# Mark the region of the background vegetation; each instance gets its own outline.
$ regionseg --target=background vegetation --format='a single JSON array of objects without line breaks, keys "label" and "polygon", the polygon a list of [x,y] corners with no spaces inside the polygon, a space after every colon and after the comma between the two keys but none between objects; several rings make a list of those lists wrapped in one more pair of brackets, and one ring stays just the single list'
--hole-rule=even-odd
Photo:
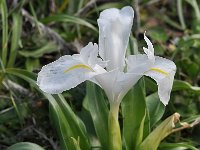
[{"label": "background vegetation", "polygon": [[[46,64],[53,61],[63,55],[78,53],[80,49],[90,41],[98,43],[98,27],[96,21],[101,11],[107,8],[114,7],[120,8],[124,6],[129,5],[133,7],[135,11],[134,25],[132,29],[132,33],[129,44],[129,53],[140,53],[145,45],[143,38],[143,34],[146,30],[148,36],[154,43],[156,55],[163,56],[172,60],[177,64],[177,71],[172,94],[169,105],[159,113],[163,114],[163,119],[175,112],[179,112],[182,116],[182,120],[193,121],[200,113],[200,14],[200,0],[40,0],[1,0],[0,3],[0,50],[1,54],[0,87],[0,149],[5,149],[12,144],[23,141],[27,141],[39,144],[45,148],[54,150],[58,149],[59,145],[58,135],[55,131],[55,127],[49,114],[49,101],[40,94],[34,87],[34,85],[24,81],[23,78],[36,79],[32,76],[18,69],[23,69],[27,71],[36,73]],[[94,129],[92,123],[91,118],[87,111],[87,104],[82,105],[84,97],[86,93],[85,82],[79,86],[63,94],[69,104],[76,114],[80,116],[85,123],[91,135],[91,139],[95,139],[92,134]],[[179,142],[188,142],[200,149],[200,126],[195,127],[173,134],[165,140],[172,143]],[[146,91],[147,95],[157,91],[157,87],[151,79],[145,78]],[[159,115],[155,109],[155,114]],[[21,76],[21,78],[15,76]]]}]

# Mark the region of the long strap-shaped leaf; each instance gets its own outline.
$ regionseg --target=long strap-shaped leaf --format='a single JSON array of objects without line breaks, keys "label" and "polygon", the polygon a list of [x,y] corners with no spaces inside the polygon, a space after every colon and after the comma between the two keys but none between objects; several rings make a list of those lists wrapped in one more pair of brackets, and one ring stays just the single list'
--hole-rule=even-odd
[{"label": "long strap-shaped leaf", "polygon": [[[132,88],[124,98],[121,105],[122,106],[123,124],[123,133],[124,143],[127,150],[131,150],[136,149],[138,143],[139,144],[143,138],[144,137],[148,135],[149,131],[149,127],[148,112],[146,112],[146,106],[144,89],[142,81],[139,82],[139,83],[135,85],[133,89]],[[146,123],[142,124],[144,117],[145,116],[146,116],[145,122]],[[140,129],[141,126],[145,126],[143,128],[143,131],[141,131],[142,129]],[[136,137],[140,137],[140,139],[139,139]],[[143,134],[144,135],[139,135],[139,134]]]},{"label": "long strap-shaped leaf", "polygon": [[9,67],[13,67],[14,63],[16,59],[17,51],[18,46],[21,34],[22,26],[22,17],[20,13],[14,13],[12,14],[13,22],[12,31],[11,46],[9,59],[8,64],[7,66]]},{"label": "long strap-shaped leaf", "polygon": [[42,22],[47,23],[52,22],[56,22],[54,21],[59,22],[69,22],[85,26],[91,29],[96,32],[98,32],[98,30],[90,23],[82,19],[77,17],[64,14],[59,14],[57,15],[53,15],[43,19]]},{"label": "long strap-shaped leaf", "polygon": [[7,52],[8,48],[7,50],[8,42],[8,12],[6,2],[6,0],[1,0],[0,3],[0,11],[2,19],[2,56],[1,54],[2,59],[2,63],[4,66],[5,68],[7,61]]},{"label": "long strap-shaped leaf", "polygon": [[87,94],[85,100],[86,101],[87,101],[88,108],[90,112],[94,125],[96,132],[101,144],[101,149],[106,150],[108,150],[109,145],[108,140],[108,108],[105,102],[104,95],[103,97],[102,89],[94,84],[90,82],[88,82],[87,85]]},{"label": "long strap-shaped leaf", "polygon": [[[157,126],[143,141],[138,147],[137,150],[157,150],[158,146],[159,146],[161,141],[165,138],[172,133],[188,128],[194,127],[194,126],[199,124],[200,122],[200,118],[196,118],[196,120],[190,124],[186,122],[180,122],[180,114],[176,113],[174,113],[174,114],[170,116]],[[176,124],[180,124],[179,128],[178,126],[177,128]]]},{"label": "long strap-shaped leaf", "polygon": [[23,79],[30,83],[48,99],[51,105],[50,109],[52,110],[51,113],[53,113],[53,121],[56,121],[56,126],[60,136],[62,146],[61,149],[66,150],[66,149],[71,150],[75,150],[77,149],[77,145],[75,145],[74,139],[80,139],[80,145],[81,149],[85,150],[89,150],[90,146],[89,141],[86,135],[86,132],[85,127],[81,120],[76,116],[69,106],[65,101],[62,95],[53,96],[49,94],[45,93],[40,90],[36,84],[36,75],[27,71],[19,69],[8,69],[7,68],[6,73],[14,75]]},{"label": "long strap-shaped leaf", "polygon": [[75,137],[69,137],[71,138],[70,140],[76,139],[77,141],[80,140],[79,143],[80,141],[80,147],[84,150],[90,148],[89,144],[89,140],[87,136],[86,137],[87,132],[84,124],[81,119],[77,117],[68,104],[62,95],[63,94],[58,94],[58,98],[57,95],[55,98],[58,103],[59,106],[62,110],[64,114],[65,118],[67,118],[68,124],[69,122],[70,129],[72,132],[74,136]]}]

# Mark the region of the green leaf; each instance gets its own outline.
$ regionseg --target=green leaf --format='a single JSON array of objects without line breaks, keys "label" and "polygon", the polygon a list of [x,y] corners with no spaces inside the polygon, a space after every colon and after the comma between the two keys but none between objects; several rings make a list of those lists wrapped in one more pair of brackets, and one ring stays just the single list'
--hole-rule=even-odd
[{"label": "green leaf", "polygon": [[151,38],[157,41],[162,42],[166,42],[168,38],[168,36],[164,30],[164,29],[160,27],[155,27],[157,28],[152,28],[149,32]]},{"label": "green leaf", "polygon": [[56,21],[57,22],[70,22],[76,24],[82,25],[87,27],[97,32],[99,31],[93,26],[93,25],[86,21],[80,18],[73,16],[62,14],[57,14],[59,15],[54,15],[47,17],[42,20],[43,23],[48,23]]},{"label": "green leaf", "polygon": [[157,44],[155,45],[154,46],[155,54],[158,55],[164,55],[165,50],[164,45],[163,47],[160,43],[159,45]]},{"label": "green leaf", "polygon": [[9,74],[13,75],[25,80],[26,81],[32,84],[37,88],[38,88],[36,84],[36,80],[37,78],[36,74],[32,73],[22,69],[8,68],[7,70],[6,68],[6,73]]},{"label": "green leaf", "polygon": [[179,114],[175,113],[175,114],[169,117],[165,120],[155,129],[149,134],[141,144],[138,149],[139,150],[157,150],[158,147],[161,141],[171,133],[179,117]]},{"label": "green leaf", "polygon": [[25,57],[39,58],[39,57],[43,56],[43,54],[49,53],[53,52],[58,51],[58,47],[54,42],[50,42],[48,43],[42,47],[38,49],[33,51],[34,50],[27,50],[19,51],[19,54]]},{"label": "green leaf", "polygon": [[87,94],[85,98],[84,102],[87,103],[87,106],[92,118],[96,132],[101,144],[102,149],[103,149],[107,150],[109,145],[108,140],[108,136],[104,136],[107,135],[108,135],[108,108],[105,101],[101,88],[94,84],[90,82],[87,82]]},{"label": "green leaf", "polygon": [[7,150],[45,150],[45,149],[38,145],[33,143],[27,142],[21,142],[16,144],[15,144],[9,147]]},{"label": "green leaf", "polygon": [[57,101],[59,106],[63,112],[65,116],[65,117],[68,122],[70,129],[67,130],[72,130],[70,131],[74,134],[73,135],[72,137],[76,139],[79,138],[80,140],[80,147],[83,149],[90,149],[90,147],[89,138],[85,135],[87,135],[87,132],[85,126],[80,118],[78,118],[74,112],[73,112],[71,108],[62,95],[63,94],[58,94],[58,98],[57,96],[55,96],[56,100]]},{"label": "green leaf", "polygon": [[54,121],[53,121],[56,125],[57,130],[60,136],[61,144],[61,149],[65,150],[67,149],[72,150],[76,150],[76,146],[73,141],[72,138],[76,138],[74,139],[80,138],[80,145],[81,149],[90,149],[90,144],[88,139],[86,135],[86,131],[84,126],[81,120],[76,116],[67,103],[61,94],[52,96],[51,94],[48,94],[41,91],[36,84],[36,75],[33,73],[20,69],[6,69],[6,73],[14,75],[19,77],[25,80],[30,83],[40,92],[48,99],[50,103],[51,115]]},{"label": "green leaf", "polygon": [[144,77],[145,85],[145,87],[147,91],[147,93],[152,93],[157,92],[158,88],[158,87],[155,81],[152,79],[148,77]]},{"label": "green leaf", "polygon": [[179,80],[175,80],[173,86],[173,91],[188,90],[193,91],[191,92],[195,92],[194,93],[199,95],[200,93],[200,87],[193,86],[188,83],[189,82]]},{"label": "green leaf", "polygon": [[159,150],[170,150],[168,149],[173,150],[186,150],[190,149],[191,150],[200,150],[196,148],[188,143],[189,144],[185,143],[161,143],[159,147]]},{"label": "green leaf", "polygon": [[187,2],[192,6],[195,12],[197,20],[199,20],[200,22],[200,10],[198,4],[199,3],[195,0],[184,0]]},{"label": "green leaf", "polygon": [[[13,105],[12,107],[10,107],[0,112],[0,124],[3,123],[10,121],[17,118],[18,117],[15,109]],[[18,105],[18,109],[21,111],[19,112],[21,117],[23,118],[27,116],[28,114],[28,107],[26,103],[22,103]]]},{"label": "green leaf", "polygon": [[61,109],[60,109],[58,104],[55,99],[52,95],[47,94],[46,97],[52,103],[49,106],[50,118],[54,127],[55,127],[57,132],[59,136],[60,142],[60,146],[61,150],[63,150],[70,149],[75,150],[75,146],[71,137],[74,137],[67,120],[66,119]]},{"label": "green leaf", "polygon": [[138,43],[135,37],[131,34],[129,39],[129,43],[128,48],[126,54],[129,55],[134,55],[132,54],[136,55],[139,54],[138,49]]},{"label": "green leaf", "polygon": [[[193,92],[198,95],[200,94],[200,87],[194,86],[193,86],[187,82],[185,81],[178,80],[174,80],[173,87],[172,86],[172,91],[188,90],[192,91]],[[152,80],[148,78],[145,78],[146,87],[149,89],[150,89],[154,92],[158,91],[157,90],[157,87],[155,82]]]},{"label": "green leaf", "polygon": [[184,29],[186,29],[186,25],[183,13],[183,1],[181,0],[177,0],[177,10],[180,24],[181,24],[182,29],[186,30]]},{"label": "green leaf", "polygon": [[71,139],[73,140],[76,150],[81,150],[79,143],[80,141],[79,137],[77,140],[74,138]]},{"label": "green leaf", "polygon": [[175,113],[174,114],[170,116],[166,119],[157,127],[148,135],[140,145],[138,149],[139,150],[157,150],[158,147],[161,141],[165,138],[172,133],[185,129],[193,127],[198,124],[199,124],[200,120],[200,118],[196,118],[196,120],[190,124],[186,122],[180,122],[180,115],[181,114]]},{"label": "green leaf", "polygon": [[[129,91],[122,101],[121,106],[122,106],[123,124],[123,136],[125,144],[126,149],[130,150],[136,148],[137,139],[138,131],[140,127],[146,111],[146,105],[144,87],[143,82],[141,79],[134,87],[134,88]],[[143,137],[145,137],[148,135],[149,131],[149,126],[148,115],[147,113],[143,132]]]},{"label": "green leaf", "polygon": [[106,9],[113,8],[122,8],[123,6],[123,4],[121,3],[111,2],[107,2],[107,3],[97,6],[99,7],[94,7],[89,13],[89,14],[98,12],[102,11]]},{"label": "green leaf", "polygon": [[138,146],[142,143],[144,131],[144,129],[146,114],[147,114],[145,110],[145,114],[142,120],[138,131],[137,136],[136,147],[135,145],[136,149],[138,149]]},{"label": "green leaf", "polygon": [[183,71],[184,72],[188,75],[193,79],[193,78],[197,77],[197,76],[199,72],[200,68],[198,64],[194,62],[189,59],[186,58],[186,59],[181,60],[179,63],[180,66]]},{"label": "green leaf", "polygon": [[12,18],[13,18],[12,33],[11,46],[9,59],[8,63],[8,67],[12,67],[13,66],[16,59],[17,50],[21,35],[22,25],[22,17],[20,13],[13,13]]},{"label": "green leaf", "polygon": [[149,95],[146,100],[147,107],[149,115],[150,123],[150,127],[152,128],[162,117],[165,111],[165,107],[160,100],[158,94],[156,93]]},{"label": "green leaf", "polygon": [[28,71],[32,72],[34,69],[39,67],[40,65],[39,59],[37,58],[27,58],[25,63],[27,71]]},{"label": "green leaf", "polygon": [[6,0],[1,0],[0,3],[0,10],[2,22],[2,56],[1,54],[2,59],[2,63],[5,67],[6,66],[7,60],[7,54],[8,48],[7,50],[8,42],[8,9],[6,4]]},{"label": "green leaf", "polygon": [[12,102],[13,106],[18,117],[21,125],[22,126],[24,122],[24,118],[22,114],[23,111],[21,110],[19,105],[15,102],[14,97],[13,98],[12,94],[10,94],[10,98]]}]

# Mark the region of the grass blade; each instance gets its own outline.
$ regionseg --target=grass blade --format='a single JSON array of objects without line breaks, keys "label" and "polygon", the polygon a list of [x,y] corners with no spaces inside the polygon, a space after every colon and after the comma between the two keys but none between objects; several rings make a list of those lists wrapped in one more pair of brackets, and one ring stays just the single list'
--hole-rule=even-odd
[{"label": "grass blade", "polygon": [[13,65],[16,59],[16,57],[18,45],[20,39],[22,27],[22,17],[20,13],[13,13],[12,17],[13,19],[12,33],[11,46],[9,59],[8,64],[7,66],[9,67],[13,67]]},{"label": "grass blade", "polygon": [[31,50],[23,50],[19,51],[19,54],[25,57],[39,58],[40,57],[47,53],[51,53],[57,51],[58,51],[59,47],[53,42],[48,42],[48,43],[40,48],[39,48],[35,50],[29,51]]},{"label": "grass blade", "polygon": [[2,62],[4,66],[6,66],[7,60],[7,54],[8,38],[8,11],[7,7],[6,2],[5,0],[2,0],[0,4],[0,8],[2,20]]},{"label": "grass blade", "polygon": [[53,15],[43,19],[42,21],[43,23],[58,22],[68,22],[81,25],[85,26],[95,31],[96,32],[98,32],[97,28],[88,22],[80,18],[73,16],[63,14],[59,14],[57,15]]},{"label": "grass blade", "polygon": [[21,111],[20,113],[19,108],[14,99],[11,93],[10,97],[14,108],[20,121],[21,126],[22,126],[24,122],[23,117],[21,114]]},{"label": "grass blade", "polygon": [[80,137],[80,145],[81,149],[90,149],[90,145],[88,137],[87,138],[85,127],[81,120],[77,117],[67,103],[64,98],[61,94],[53,96],[50,94],[45,93],[41,91],[38,87],[36,83],[36,74],[20,69],[13,69],[9,68],[11,69],[6,69],[6,73],[14,75],[25,80],[35,87],[42,94],[48,99],[51,105],[50,107],[51,113],[51,115],[56,125],[57,130],[60,136],[61,143],[62,147],[61,149],[65,150],[67,149],[72,150],[76,150],[77,144],[76,146],[72,138],[76,139]]}]

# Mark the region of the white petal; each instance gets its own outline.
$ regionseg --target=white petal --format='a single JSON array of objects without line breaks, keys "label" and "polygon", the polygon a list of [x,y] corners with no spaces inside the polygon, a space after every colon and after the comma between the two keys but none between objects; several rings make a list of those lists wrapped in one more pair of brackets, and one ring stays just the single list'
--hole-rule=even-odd
[{"label": "white petal", "polygon": [[[82,61],[85,61],[85,63],[88,63],[88,61],[90,57],[90,55],[92,51],[96,51],[96,48],[92,43],[93,42],[89,42],[87,46],[83,47],[80,51],[80,55],[82,59]],[[97,56],[98,55],[94,56],[97,57]],[[97,54],[98,52],[97,50]],[[97,49],[98,50],[98,48]]]},{"label": "white petal", "polygon": [[128,56],[127,61],[127,72],[130,73],[138,74],[142,75],[154,64],[148,59],[147,55],[143,54],[140,54],[136,55],[132,55]]},{"label": "white petal", "polygon": [[96,84],[102,88],[103,88],[100,83],[96,80],[98,78],[98,74],[99,75],[106,73],[107,73],[107,71],[99,65],[94,65],[96,66],[92,69],[97,73],[97,76],[94,76],[88,80]]},{"label": "white petal", "polygon": [[173,83],[174,77],[176,70],[176,65],[171,61],[167,59],[160,57],[156,56],[155,59],[155,64],[148,70],[150,71],[145,72],[145,75],[149,76],[155,80],[157,82],[158,86],[158,94],[162,103],[165,105],[167,105],[169,101],[170,97],[170,95]]},{"label": "white petal", "polygon": [[109,61],[108,64],[107,69],[108,71],[119,68],[122,72],[125,64],[125,54],[131,30],[134,14],[133,10],[132,8],[128,6],[129,7],[125,7],[120,10],[115,8],[108,9],[101,12],[100,17],[97,21],[98,21],[99,29],[99,53],[101,57],[105,61]]},{"label": "white petal", "polygon": [[[55,94],[60,93],[66,90],[68,90],[75,87],[79,84],[93,77],[96,74],[90,68],[85,65],[79,60],[73,58],[73,56],[67,55],[66,55],[49,64],[44,66],[38,74],[37,83],[41,90],[48,93]],[[76,57],[77,59],[77,54]]]},{"label": "white petal", "polygon": [[148,48],[143,47],[144,51],[149,59],[153,62],[155,61],[154,52],[153,44],[151,42],[146,36],[144,32],[144,38],[148,46]]},{"label": "white petal", "polygon": [[81,49],[80,54],[81,56],[79,59],[79,54],[78,57],[79,60],[81,58],[81,59],[84,63],[89,65],[90,66],[94,67],[97,64],[104,68],[107,66],[107,62],[102,60],[102,59],[98,57],[98,46],[95,42],[93,46],[92,42],[91,41],[88,45]]},{"label": "white petal", "polygon": [[99,84],[104,90],[110,102],[113,102],[115,100],[115,96],[114,89],[118,73],[118,70],[113,70],[109,72],[106,71],[103,73],[96,76],[95,77],[96,80]]},{"label": "white petal", "polygon": [[139,80],[142,75],[135,74],[129,73],[120,72],[117,70],[113,70],[109,72],[105,72],[94,77],[99,84],[104,90],[111,104],[112,103],[120,103],[123,98],[125,95],[135,83]]},{"label": "white petal", "polygon": [[138,54],[140,55],[132,55],[128,57],[127,62],[127,67],[128,65],[127,71],[128,73],[132,73],[140,75],[144,74],[145,75],[149,76],[155,80],[157,82],[158,86],[158,92],[160,99],[165,106],[168,102],[170,98],[170,94],[172,87],[176,68],[175,64],[171,61],[167,59],[161,57],[155,56],[155,60],[154,64],[150,59],[149,60],[147,55]]},{"label": "white petal", "polygon": [[137,82],[142,76],[142,75],[132,73],[128,73],[120,72],[122,73],[118,74],[117,80],[116,82],[115,91],[114,91],[116,95],[118,101],[120,102],[126,94]]},{"label": "white petal", "polygon": [[[56,61],[45,66],[41,70],[38,75],[37,83],[42,90],[48,93],[55,94],[60,93],[66,90],[68,90],[87,80],[93,79],[91,78],[97,74],[102,73],[97,68],[101,68],[101,65],[105,63],[97,57],[98,53],[98,48],[97,44],[95,44],[89,43],[88,45],[83,48],[82,49],[80,53],[81,54],[76,54],[72,56],[67,55],[60,58]],[[99,62],[101,64],[100,65],[98,65]]]},{"label": "white petal", "polygon": [[[101,60],[103,59],[98,58],[98,46],[95,42],[94,46],[91,41],[88,45],[81,49],[80,54],[80,58],[78,54],[77,60],[78,59],[80,59],[86,64],[93,67],[97,64],[103,67],[105,67],[107,64],[107,62]],[[74,56],[76,56],[75,54]]]}]

